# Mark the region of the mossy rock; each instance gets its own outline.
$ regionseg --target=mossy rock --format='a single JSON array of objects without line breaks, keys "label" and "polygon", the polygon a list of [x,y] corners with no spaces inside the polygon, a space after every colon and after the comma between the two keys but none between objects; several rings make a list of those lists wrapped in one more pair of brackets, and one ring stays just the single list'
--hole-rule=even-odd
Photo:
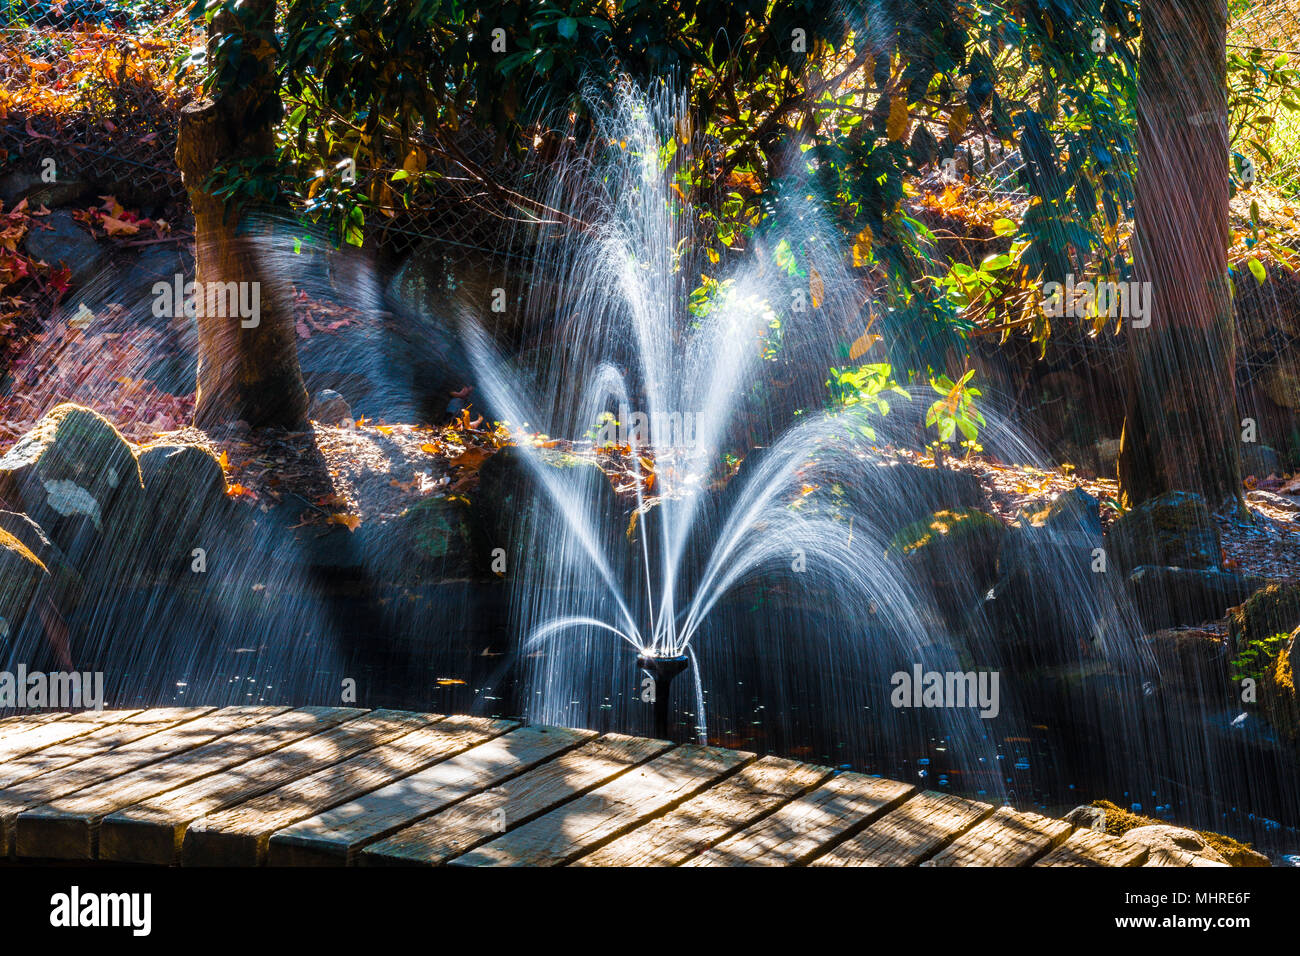
[{"label": "mossy rock", "polygon": [[404,513],[399,520],[402,540],[407,542],[416,564],[425,568],[437,568],[445,574],[468,573],[473,567],[474,539],[470,506],[464,498],[458,497],[427,498]]},{"label": "mossy rock", "polygon": [[0,511],[0,531],[7,532],[24,545],[46,568],[50,576],[49,585],[51,595],[60,606],[79,598],[84,586],[81,577],[67,561],[61,550],[49,538],[36,522],[26,515],[20,513]]},{"label": "mossy rock", "polygon": [[1282,646],[1273,660],[1265,669],[1259,691],[1259,703],[1270,724],[1285,738],[1295,741],[1300,734],[1300,702],[1297,698],[1295,669],[1296,665],[1297,637],[1300,633],[1299,627]]},{"label": "mossy rock", "polygon": [[1250,646],[1279,634],[1291,634],[1300,624],[1300,583],[1279,582],[1270,584],[1257,591],[1241,604],[1230,611],[1228,619],[1230,641],[1233,653],[1239,653]]},{"label": "mossy rock", "polygon": [[10,532],[0,529],[0,663],[7,663],[15,650],[20,649],[23,643],[22,636],[30,631],[37,617],[33,609],[33,601],[49,579],[48,571],[35,553]]},{"label": "mossy rock", "polygon": [[1112,525],[1107,535],[1108,550],[1122,571],[1127,572],[1144,565],[1199,569],[1217,568],[1221,563],[1221,548],[1218,529],[1202,497],[1190,492],[1170,491],[1151,499],[1133,508]]},{"label": "mossy rock", "polygon": [[974,508],[934,512],[929,518],[909,524],[894,535],[886,553],[887,559],[900,560],[916,581],[928,584],[938,605],[946,611],[964,610],[987,591],[996,580],[998,553],[1008,528],[996,517]]},{"label": "mossy rock", "polygon": [[24,511],[43,527],[75,564],[100,537],[109,538],[133,515],[144,487],[132,448],[110,423],[94,411],[72,404],[63,404],[46,414],[0,461],[0,497]]},{"label": "mossy rock", "polygon": [[1076,531],[1099,535],[1103,533],[1100,516],[1100,500],[1081,488],[1074,488],[1059,495],[1052,503],[1048,510],[1044,523],[1050,529],[1064,531]]},{"label": "mossy rock", "polygon": [[[1259,867],[1271,865],[1267,857],[1255,851],[1250,845],[1211,831],[1197,830],[1197,834],[1233,867]],[[1169,826],[1168,822],[1149,817],[1126,810],[1109,801],[1097,800],[1090,805],[1105,811],[1105,829],[1108,834],[1119,837],[1130,830],[1148,826]]]},{"label": "mossy rock", "polygon": [[[554,480],[558,486],[586,503],[586,513],[607,530],[622,531],[627,525],[610,481],[593,459],[551,449],[536,449],[526,452],[512,445],[498,451],[479,468],[477,487],[470,494],[475,520],[484,533],[483,545],[489,553],[499,547],[516,557],[527,542],[541,550],[549,523],[566,521],[546,487],[546,481]],[[527,458],[532,454],[546,478],[538,477]]]},{"label": "mossy rock", "polygon": [[145,566],[156,569],[189,570],[194,548],[212,551],[219,528],[228,521],[230,508],[223,471],[217,458],[205,448],[189,445],[161,445],[143,449],[138,459],[144,492],[139,501],[138,518],[132,524],[134,550],[139,552]]}]

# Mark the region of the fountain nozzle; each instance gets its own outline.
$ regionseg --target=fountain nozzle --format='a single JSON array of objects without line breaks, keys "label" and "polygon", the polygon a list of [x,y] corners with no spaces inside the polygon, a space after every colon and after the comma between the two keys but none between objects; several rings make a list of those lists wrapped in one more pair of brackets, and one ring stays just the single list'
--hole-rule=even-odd
[{"label": "fountain nozzle", "polygon": [[637,657],[637,664],[649,674],[653,681],[654,724],[656,737],[669,740],[669,707],[670,689],[673,679],[689,667],[689,659],[686,655],[666,656],[659,656],[652,653],[643,653]]}]

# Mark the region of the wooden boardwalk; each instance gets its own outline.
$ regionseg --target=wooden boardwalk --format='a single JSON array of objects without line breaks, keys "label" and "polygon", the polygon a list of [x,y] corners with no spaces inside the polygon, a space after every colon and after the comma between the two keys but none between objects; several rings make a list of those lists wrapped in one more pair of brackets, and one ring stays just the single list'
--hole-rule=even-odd
[{"label": "wooden boardwalk", "polygon": [[911,784],[731,750],[493,719],[352,708],[271,707],[181,708],[20,715],[0,720],[0,858],[7,860],[107,861],[169,865],[438,865],[721,866],[747,865],[1102,866],[1187,865],[1193,860],[1149,856],[1146,848],[1056,820],[915,788]]}]

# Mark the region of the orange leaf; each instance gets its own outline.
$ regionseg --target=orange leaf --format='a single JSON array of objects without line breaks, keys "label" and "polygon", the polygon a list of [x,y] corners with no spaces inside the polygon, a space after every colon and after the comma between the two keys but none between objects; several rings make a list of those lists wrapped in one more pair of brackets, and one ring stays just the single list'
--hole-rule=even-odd
[{"label": "orange leaf", "polygon": [[351,532],[355,532],[362,522],[360,516],[353,514],[335,514],[329,516],[326,523],[339,524],[345,526]]},{"label": "orange leaf", "polygon": [[139,225],[105,215],[101,221],[101,224],[109,236],[127,236],[136,235],[139,231]]}]

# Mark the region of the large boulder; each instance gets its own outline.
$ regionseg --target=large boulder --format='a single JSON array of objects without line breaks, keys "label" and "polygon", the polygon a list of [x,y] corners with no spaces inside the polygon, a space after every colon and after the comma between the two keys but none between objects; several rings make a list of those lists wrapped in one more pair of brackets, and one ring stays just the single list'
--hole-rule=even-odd
[{"label": "large boulder", "polygon": [[1126,590],[1144,629],[1151,630],[1197,624],[1223,618],[1228,609],[1239,604],[1267,583],[1267,579],[1214,569],[1194,569],[1174,567],[1139,566],[1128,575],[1125,582]]},{"label": "large boulder", "polygon": [[68,211],[57,210],[49,216],[37,219],[24,240],[27,254],[54,267],[66,266],[71,271],[71,284],[79,285],[96,276],[108,263],[111,257],[109,250],[100,244]]},{"label": "large boulder", "polygon": [[932,596],[940,610],[953,622],[986,594],[996,581],[998,552],[1008,528],[996,517],[975,508],[936,512],[926,519],[910,524],[895,535],[886,554],[887,559],[899,561],[913,580]]},{"label": "large boulder", "polygon": [[523,450],[512,445],[498,451],[479,468],[477,488],[470,493],[476,523],[483,533],[484,557],[489,564],[499,547],[507,556],[507,575],[513,575],[525,560],[535,568],[563,557],[580,558],[581,547],[559,548],[559,542],[571,520],[548,488],[548,484],[577,505],[577,520],[589,525],[598,543],[613,550],[627,525],[609,479],[592,459],[550,449]]},{"label": "large boulder", "polygon": [[983,608],[1007,665],[1037,667],[1079,662],[1099,640],[1104,640],[1117,620],[1118,576],[1109,572],[1104,561],[1101,535],[1086,530],[1028,526],[1012,529],[1004,538],[999,551],[997,582]]},{"label": "large boulder", "polygon": [[159,570],[182,571],[192,568],[195,548],[206,553],[214,547],[217,528],[223,524],[230,507],[222,468],[216,457],[201,447],[189,445],[159,445],[144,449],[138,459],[144,492],[140,499],[138,518],[134,525],[142,539],[140,551],[146,567]]},{"label": "large boulder", "polygon": [[1211,698],[1224,695],[1228,689],[1228,660],[1227,643],[1224,635],[1208,628],[1190,627],[1172,627],[1157,631],[1145,637],[1144,641],[1160,669],[1161,682],[1165,686],[1199,699]]},{"label": "large boulder", "polygon": [[0,459],[0,498],[30,515],[64,551],[75,566],[99,543],[111,541],[136,512],[143,489],[139,467],[130,446],[112,425],[94,411],[72,404],[63,404],[51,411]]},{"label": "large boulder", "polygon": [[1142,565],[1206,569],[1220,567],[1221,549],[1218,529],[1203,499],[1195,493],[1170,491],[1142,503],[1119,518],[1111,527],[1107,535],[1108,550],[1116,565],[1124,572]]},{"label": "large boulder", "polygon": [[384,524],[363,525],[359,532],[363,535],[363,548],[375,577],[385,583],[411,585],[426,583],[431,579],[461,579],[474,576],[477,569],[477,540],[470,505],[463,497],[436,496],[427,498],[406,510],[396,518]]}]

